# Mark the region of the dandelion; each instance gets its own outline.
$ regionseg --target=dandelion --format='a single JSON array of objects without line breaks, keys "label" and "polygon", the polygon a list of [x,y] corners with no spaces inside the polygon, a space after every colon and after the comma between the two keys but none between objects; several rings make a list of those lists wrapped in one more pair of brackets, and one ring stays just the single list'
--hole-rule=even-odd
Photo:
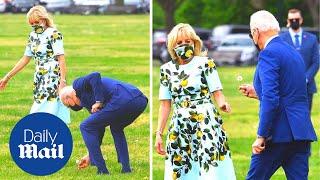
[{"label": "dandelion", "polygon": [[236,78],[237,81],[240,82],[244,79],[243,78],[241,75],[238,75]]}]

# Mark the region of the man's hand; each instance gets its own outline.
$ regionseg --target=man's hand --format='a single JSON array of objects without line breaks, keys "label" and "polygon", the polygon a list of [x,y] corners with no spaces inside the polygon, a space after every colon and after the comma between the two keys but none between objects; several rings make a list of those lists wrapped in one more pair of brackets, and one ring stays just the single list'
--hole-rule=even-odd
[{"label": "man's hand", "polygon": [[260,154],[265,148],[265,138],[261,137],[258,137],[252,145],[252,150],[253,154]]},{"label": "man's hand", "polygon": [[80,162],[78,164],[78,169],[83,169],[89,166],[90,164],[90,160],[89,155],[85,156],[80,160]]},{"label": "man's hand", "polygon": [[100,102],[95,102],[97,103],[93,104],[91,111],[91,113],[99,112],[98,111],[102,108],[103,104]]},{"label": "man's hand", "polygon": [[245,96],[250,97],[248,98],[253,98],[257,99],[258,98],[255,90],[253,86],[254,85],[247,84],[243,84],[239,86],[239,91]]}]

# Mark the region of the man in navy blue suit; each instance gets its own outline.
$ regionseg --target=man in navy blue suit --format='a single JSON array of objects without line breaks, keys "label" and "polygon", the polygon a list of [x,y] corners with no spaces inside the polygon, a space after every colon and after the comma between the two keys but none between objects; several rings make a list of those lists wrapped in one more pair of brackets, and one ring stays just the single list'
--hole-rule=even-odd
[{"label": "man in navy blue suit", "polygon": [[260,100],[259,113],[259,122],[256,141],[252,144],[252,153],[250,168],[247,175],[247,179],[262,180],[269,179],[280,166],[284,169],[287,179],[292,179],[307,180],[309,167],[308,162],[310,151],[310,143],[317,140],[313,126],[310,119],[306,89],[306,85],[305,66],[303,60],[296,50],[285,42],[278,36],[279,29],[279,23],[272,14],[267,11],[263,10],[255,13],[251,16],[250,21],[251,36],[254,42],[260,51],[254,79],[253,86],[246,84],[239,87],[240,91],[246,96]]},{"label": "man in navy blue suit", "polygon": [[290,9],[288,13],[287,26],[289,29],[288,31],[280,34],[281,38],[289,44],[291,45],[299,52],[303,59],[305,64],[306,80],[307,84],[307,88],[309,107],[311,113],[313,94],[317,92],[315,80],[315,76],[318,71],[319,67],[319,53],[317,37],[314,35],[303,30],[301,27],[303,20],[300,10],[296,9]]},{"label": "man in navy blue suit", "polygon": [[78,78],[73,82],[73,86],[67,86],[60,91],[60,98],[65,105],[76,111],[80,110],[84,107],[92,114],[80,124],[80,128],[83,139],[90,155],[83,157],[78,165],[79,169],[86,168],[89,164],[96,166],[98,169],[98,174],[109,174],[100,148],[106,127],[109,126],[113,137],[117,153],[118,160],[122,165],[122,172],[125,173],[131,172],[127,143],[123,129],[130,124],[143,112],[147,105],[148,100],[139,89],[129,84],[105,77],[102,78],[97,71],[86,76]]}]

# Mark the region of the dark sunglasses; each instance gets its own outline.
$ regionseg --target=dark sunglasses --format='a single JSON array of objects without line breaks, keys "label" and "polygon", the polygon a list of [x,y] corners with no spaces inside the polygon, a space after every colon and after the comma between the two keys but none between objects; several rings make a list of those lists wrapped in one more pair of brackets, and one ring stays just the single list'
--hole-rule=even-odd
[{"label": "dark sunglasses", "polygon": [[299,18],[291,18],[293,19],[289,19],[289,21],[294,22],[295,21],[299,21],[301,19]]}]

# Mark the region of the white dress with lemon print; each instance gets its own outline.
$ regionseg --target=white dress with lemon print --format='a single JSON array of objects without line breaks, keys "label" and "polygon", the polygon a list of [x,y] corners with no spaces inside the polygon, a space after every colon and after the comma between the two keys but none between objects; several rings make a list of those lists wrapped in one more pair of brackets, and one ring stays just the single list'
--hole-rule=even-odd
[{"label": "white dress with lemon print", "polygon": [[199,179],[204,180],[214,179],[231,180],[236,179],[230,152],[227,141],[227,135],[223,128],[223,123],[221,117],[210,98],[211,93],[222,88],[216,68],[213,60],[207,57],[203,57],[195,56],[188,64],[180,65],[176,64],[172,61],[161,66],[160,71],[160,87],[159,100],[170,99],[173,103],[173,114],[168,131],[166,145],[165,179],[185,179],[195,180]]},{"label": "white dress with lemon print", "polygon": [[35,67],[33,89],[33,96],[34,102],[30,111],[30,113],[40,112],[44,112],[52,114],[57,116],[61,119],[66,123],[70,123],[70,112],[68,108],[62,104],[59,98],[58,93],[58,89],[60,82],[60,68],[57,56],[64,54],[63,43],[63,35],[54,28],[48,27],[42,34],[38,34],[33,31],[29,34],[28,43],[27,43],[24,55],[34,58],[35,62]]}]

